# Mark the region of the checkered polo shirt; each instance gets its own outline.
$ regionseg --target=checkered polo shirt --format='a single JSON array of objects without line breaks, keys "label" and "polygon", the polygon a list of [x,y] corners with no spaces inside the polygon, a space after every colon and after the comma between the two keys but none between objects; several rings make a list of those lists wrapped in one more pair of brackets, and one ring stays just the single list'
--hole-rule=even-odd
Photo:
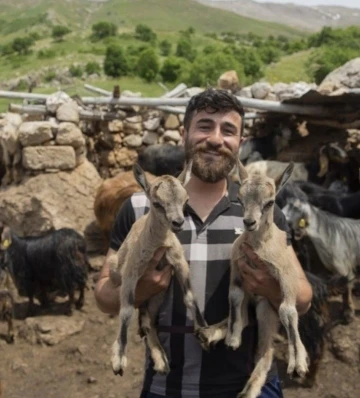
[{"label": "checkered polo shirt", "polygon": [[[176,278],[172,278],[164,303],[160,309],[158,319],[159,339],[168,356],[171,370],[167,376],[160,375],[153,371],[151,358],[148,351],[146,356],[144,390],[168,397],[214,397],[221,398],[242,390],[253,369],[257,338],[257,327],[254,308],[249,305],[249,324],[243,331],[241,347],[234,351],[227,348],[222,341],[209,352],[204,352],[191,331],[192,320],[183,302],[183,295]],[[243,228],[243,211],[237,200],[238,185],[229,182],[228,195],[223,196],[204,223],[189,206],[185,207],[185,217],[184,230],[176,235],[183,246],[185,255],[190,267],[191,283],[201,311],[209,325],[222,321],[229,313],[228,295],[230,272],[230,259],[232,244]],[[149,203],[144,193],[136,193],[123,205],[114,223],[110,247],[115,250],[119,248],[134,222],[149,210]],[[280,229],[288,231],[285,217],[279,208],[275,207],[274,216],[275,222]],[[277,374],[274,365],[269,373],[268,378]]]}]

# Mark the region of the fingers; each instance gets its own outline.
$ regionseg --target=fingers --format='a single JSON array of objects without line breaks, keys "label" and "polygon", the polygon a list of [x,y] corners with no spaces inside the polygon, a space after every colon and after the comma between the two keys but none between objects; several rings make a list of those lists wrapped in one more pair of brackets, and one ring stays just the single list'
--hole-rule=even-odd
[{"label": "fingers", "polygon": [[164,255],[167,249],[166,247],[161,247],[156,250],[152,259],[150,260],[149,265],[149,270],[154,270],[157,266],[159,262],[162,258]]},{"label": "fingers", "polygon": [[[251,246],[248,244],[244,242],[243,244],[242,242],[241,249],[242,251],[245,255],[256,267],[257,268],[266,268],[266,265],[253,250]],[[247,264],[247,269],[250,269],[254,271],[254,269],[248,265]]]}]

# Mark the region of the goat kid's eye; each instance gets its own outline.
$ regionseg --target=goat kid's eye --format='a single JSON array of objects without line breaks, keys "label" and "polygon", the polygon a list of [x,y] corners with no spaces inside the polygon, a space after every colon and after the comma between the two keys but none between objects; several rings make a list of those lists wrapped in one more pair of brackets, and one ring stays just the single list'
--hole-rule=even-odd
[{"label": "goat kid's eye", "polygon": [[160,203],[154,202],[153,201],[153,206],[157,209],[163,209],[163,207]]},{"label": "goat kid's eye", "polygon": [[270,201],[268,202],[264,205],[264,209],[268,209],[273,206],[275,202],[274,201]]}]

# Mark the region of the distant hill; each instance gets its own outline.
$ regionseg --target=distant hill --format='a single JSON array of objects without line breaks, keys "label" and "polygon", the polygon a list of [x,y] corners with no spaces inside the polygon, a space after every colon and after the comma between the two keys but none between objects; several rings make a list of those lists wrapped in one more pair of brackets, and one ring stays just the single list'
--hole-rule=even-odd
[{"label": "distant hill", "polygon": [[[305,29],[311,31],[319,31],[323,26],[340,27],[344,27],[352,25],[360,25],[360,9],[337,6],[317,6],[311,7],[294,4],[290,1],[286,4],[280,4],[275,1],[271,3],[260,3],[250,0],[195,0],[199,3],[223,10],[231,11],[239,15],[259,19],[259,20],[276,22],[281,21],[280,23],[301,29]],[[340,5],[342,0],[339,0]]]},{"label": "distant hill", "polygon": [[259,21],[253,18],[244,17],[229,11],[214,9],[194,0],[65,0],[61,1],[55,0],[18,0],[11,2],[7,0],[0,0],[0,31],[1,35],[14,34],[26,30],[33,29],[43,25],[51,25],[62,24],[76,30],[89,30],[92,24],[101,21],[114,22],[122,31],[131,30],[139,23],[145,23],[157,31],[177,31],[192,26],[199,32],[215,32],[232,31],[236,33],[243,33],[252,32],[260,35],[283,34],[290,36],[297,36],[301,34],[298,29],[277,23],[265,21]]}]

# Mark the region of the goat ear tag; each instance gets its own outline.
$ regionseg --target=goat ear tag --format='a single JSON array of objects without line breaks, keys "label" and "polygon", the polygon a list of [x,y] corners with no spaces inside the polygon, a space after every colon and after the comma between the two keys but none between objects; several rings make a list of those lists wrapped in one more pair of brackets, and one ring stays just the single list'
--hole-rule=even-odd
[{"label": "goat ear tag", "polygon": [[298,226],[301,228],[305,228],[306,224],[305,219],[303,218],[299,220],[299,222]]},{"label": "goat ear tag", "polygon": [[3,248],[7,249],[10,245],[10,241],[7,239],[5,239],[2,243]]}]

